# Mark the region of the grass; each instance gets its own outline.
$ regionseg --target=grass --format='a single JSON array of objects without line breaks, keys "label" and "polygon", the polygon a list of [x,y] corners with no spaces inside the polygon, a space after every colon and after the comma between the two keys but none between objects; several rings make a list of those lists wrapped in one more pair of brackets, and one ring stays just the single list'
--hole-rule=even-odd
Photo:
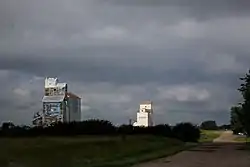
[{"label": "grass", "polygon": [[0,139],[0,166],[3,167],[7,166],[28,167],[71,167],[103,167],[107,166],[112,167],[126,166],[140,162],[151,160],[173,154],[192,146],[177,140],[160,137],[148,136],[128,136],[125,140],[120,137],[98,137],[80,136],[82,137],[68,138],[54,138],[49,137],[31,138],[17,138],[13,139],[7,138]]},{"label": "grass", "polygon": [[246,142],[246,144],[245,149],[249,151],[250,151],[250,137],[247,138],[242,136],[240,136],[236,138],[233,140],[244,143]]},{"label": "grass", "polygon": [[203,143],[204,142],[211,142],[215,139],[219,137],[221,133],[221,131],[215,130],[201,130],[201,136],[199,140],[199,142]]},{"label": "grass", "polygon": [[245,137],[240,136],[236,138],[235,137],[235,141],[243,142],[247,142],[250,143],[250,137],[247,138]]}]

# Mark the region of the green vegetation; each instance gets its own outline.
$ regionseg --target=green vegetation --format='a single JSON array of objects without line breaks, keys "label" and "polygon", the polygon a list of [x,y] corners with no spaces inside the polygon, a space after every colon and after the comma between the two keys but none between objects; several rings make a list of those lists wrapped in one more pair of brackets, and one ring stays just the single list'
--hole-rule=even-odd
[{"label": "green vegetation", "polygon": [[250,69],[246,75],[245,73],[245,76],[239,79],[242,81],[242,82],[239,89],[238,89],[242,96],[242,102],[237,105],[232,107],[231,110],[231,123],[234,133],[242,132],[246,132],[249,137],[250,135]]},{"label": "green vegetation", "polygon": [[244,132],[244,128],[242,123],[242,119],[240,119],[240,117],[242,114],[242,107],[240,106],[235,106],[231,107],[231,120],[230,120],[233,132],[235,133],[233,134],[237,134],[241,132]]},{"label": "green vegetation", "polygon": [[105,120],[86,120],[84,121],[78,122],[62,123],[60,122],[48,127],[24,127],[16,126],[9,122],[5,122],[2,127],[0,131],[0,137],[27,137],[50,136],[64,136],[64,137],[68,136],[91,135],[98,135],[102,136],[109,135],[115,136],[124,135],[148,135],[161,136],[178,139],[184,142],[197,142],[200,137],[200,132],[199,128],[191,123],[185,122],[176,124],[173,128],[166,124],[161,124],[150,127],[135,127],[131,125],[127,125],[115,126],[109,121]]},{"label": "green vegetation", "polygon": [[243,142],[247,142],[250,143],[250,137],[246,138],[247,137],[238,137],[234,139],[236,140],[235,141]]},{"label": "green vegetation", "polygon": [[216,121],[210,120],[206,121],[205,121],[201,123],[200,128],[204,130],[218,130],[218,125],[217,127]]},{"label": "green vegetation", "polygon": [[221,131],[211,130],[201,130],[201,136],[199,140],[199,142],[212,142],[214,139],[219,137],[221,133]]},{"label": "green vegetation", "polygon": [[81,167],[96,167],[113,166],[115,167],[133,165],[132,164],[150,160],[167,156],[193,146],[193,144],[185,144],[188,142],[197,142],[200,136],[200,131],[198,127],[190,123],[180,123],[172,127],[166,124],[158,125],[151,127],[134,127],[130,125],[114,126],[111,122],[104,120],[86,120],[86,121],[67,123],[59,123],[49,127],[20,127],[8,122],[4,123],[0,131],[0,167],[4,166],[47,167]]},{"label": "green vegetation", "polygon": [[26,138],[4,138],[0,139],[0,145],[1,149],[0,156],[0,167],[8,166],[43,167],[68,167],[72,166],[77,167],[89,167],[114,166],[125,166],[140,162],[162,157],[173,154],[190,146],[176,139],[171,139],[163,137],[149,136],[135,136],[118,137],[120,136],[112,137],[96,137],[92,136],[70,137],[48,137]]}]

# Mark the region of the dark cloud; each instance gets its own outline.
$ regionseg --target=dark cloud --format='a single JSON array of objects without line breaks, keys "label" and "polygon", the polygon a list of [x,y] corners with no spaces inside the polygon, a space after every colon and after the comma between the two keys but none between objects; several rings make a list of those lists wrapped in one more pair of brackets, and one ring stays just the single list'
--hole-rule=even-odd
[{"label": "dark cloud", "polygon": [[[55,50],[28,55],[22,54],[10,54],[0,56],[0,65],[2,69],[9,70],[14,70],[44,77],[49,75],[56,76],[60,76],[69,79],[86,82],[108,82],[121,85],[126,84],[139,84],[150,82],[165,84],[169,84],[188,83],[193,84],[197,82],[207,82],[218,83],[235,86],[238,84],[237,79],[244,71],[234,70],[234,64],[225,64],[226,68],[224,71],[223,63],[229,58],[221,58],[218,55],[218,60],[209,59],[209,55],[205,57],[205,61],[199,61],[195,55],[200,53],[191,52],[187,50],[178,51],[160,50],[136,49],[133,47],[98,47],[98,50],[89,48],[76,50]],[[236,56],[239,60],[239,64],[247,66],[246,61],[250,59],[241,58]],[[231,67],[233,71],[228,71]],[[237,66],[236,62],[233,62]],[[207,71],[211,69],[213,71]]]},{"label": "dark cloud", "polygon": [[245,15],[249,15],[249,10],[250,2],[245,0],[219,0],[221,1],[212,0],[208,1],[204,0],[184,0],[186,1],[180,0],[153,0],[155,1],[147,0],[117,0],[119,1],[113,0],[107,0],[103,1],[98,1],[104,3],[108,3],[116,5],[140,7],[172,7],[176,7],[181,9],[180,12],[183,12],[183,10],[190,14],[190,16],[196,17],[198,19],[207,19],[213,17],[227,17],[232,15],[239,16]]},{"label": "dark cloud", "polygon": [[236,90],[240,83],[238,78],[246,72],[250,62],[249,35],[250,23],[249,8],[250,2],[243,0],[228,0],[212,1],[190,0],[186,1],[176,0],[169,1],[165,0],[132,0],[105,1],[75,0],[70,1],[48,0],[41,1],[37,0],[8,1],[0,1],[0,84],[6,86],[1,91],[0,103],[2,107],[0,113],[0,121],[12,120],[18,123],[30,123],[34,111],[40,110],[43,91],[43,80],[45,76],[57,76],[63,82],[68,82],[72,91],[83,98],[82,107],[83,119],[92,118],[99,118],[108,119],[116,123],[126,123],[130,117],[135,118],[135,112],[140,102],[146,99],[154,100],[156,122],[168,122],[173,123],[183,121],[199,122],[206,119],[215,119],[221,123],[228,122],[228,111],[230,106],[238,102],[239,96]]}]

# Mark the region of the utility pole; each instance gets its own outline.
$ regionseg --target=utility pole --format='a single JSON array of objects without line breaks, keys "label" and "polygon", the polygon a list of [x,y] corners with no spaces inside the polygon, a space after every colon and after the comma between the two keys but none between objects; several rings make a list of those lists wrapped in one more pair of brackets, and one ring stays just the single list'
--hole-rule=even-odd
[{"label": "utility pole", "polygon": [[69,121],[70,123],[70,109],[69,100],[67,104],[68,104],[68,109]]},{"label": "utility pole", "polygon": [[129,119],[129,125],[132,125],[132,119]]}]

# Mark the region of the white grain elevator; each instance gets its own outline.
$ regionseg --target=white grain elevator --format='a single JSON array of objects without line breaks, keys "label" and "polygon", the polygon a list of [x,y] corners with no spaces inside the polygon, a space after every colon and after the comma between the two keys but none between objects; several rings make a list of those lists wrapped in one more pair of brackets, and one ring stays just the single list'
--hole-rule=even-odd
[{"label": "white grain elevator", "polygon": [[146,127],[153,126],[153,112],[152,101],[145,101],[140,104],[139,109],[137,113],[137,121],[132,125],[135,126],[141,126]]}]

